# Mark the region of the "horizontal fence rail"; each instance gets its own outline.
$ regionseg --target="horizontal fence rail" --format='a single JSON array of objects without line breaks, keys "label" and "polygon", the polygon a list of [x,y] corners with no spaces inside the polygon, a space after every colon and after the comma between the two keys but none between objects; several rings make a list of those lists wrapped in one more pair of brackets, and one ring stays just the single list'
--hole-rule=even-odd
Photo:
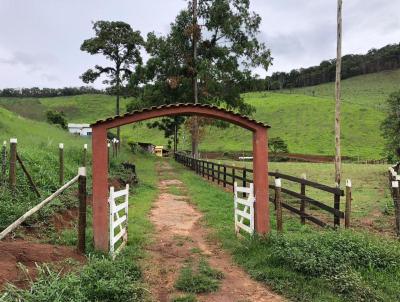
[{"label": "horizontal fence rail", "polygon": [[[300,208],[297,208],[292,205],[282,201],[281,206],[291,212],[300,216],[302,225],[307,220],[322,227],[327,227],[331,225],[320,218],[305,212],[307,205],[311,205],[316,208],[325,212],[333,217],[333,226],[339,227],[342,219],[346,217],[350,218],[350,207],[346,207],[346,213],[340,210],[341,198],[346,193],[338,187],[333,187],[322,184],[302,178],[296,177],[278,172],[269,172],[268,175],[277,179],[282,179],[293,184],[298,184],[300,187],[300,192],[296,192],[291,189],[285,188],[280,189],[282,193],[300,202]],[[238,181],[238,185],[244,187],[248,184],[253,182],[253,170],[245,167],[241,167],[203,160],[190,157],[182,153],[174,153],[175,160],[194,171],[198,174],[207,179],[225,187],[231,187],[234,191],[234,183]],[[306,187],[312,188],[315,190],[325,192],[330,196],[333,206],[327,204],[314,198],[306,195]],[[276,205],[275,196],[270,195],[270,201]],[[276,190],[275,185],[270,182],[269,189]],[[347,228],[350,223],[346,223]]]},{"label": "horizontal fence rail", "polygon": [[74,184],[79,181],[78,180],[80,175],[78,174],[55,192],[35,206],[28,211],[20,217],[0,233],[0,240],[1,240],[7,236],[8,234],[14,230],[20,225],[27,219],[53,200],[63,192]]}]

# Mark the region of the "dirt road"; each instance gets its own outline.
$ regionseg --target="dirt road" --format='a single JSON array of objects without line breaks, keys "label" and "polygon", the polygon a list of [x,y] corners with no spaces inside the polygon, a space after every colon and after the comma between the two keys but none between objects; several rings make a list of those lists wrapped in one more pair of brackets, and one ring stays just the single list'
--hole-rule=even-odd
[{"label": "dirt road", "polygon": [[243,302],[247,301],[268,302],[284,301],[282,298],[273,293],[263,285],[253,280],[240,268],[233,263],[229,254],[221,249],[218,244],[207,239],[208,231],[200,222],[202,215],[190,204],[184,184],[178,180],[172,168],[166,161],[158,166],[160,193],[153,206],[150,218],[156,229],[155,241],[147,248],[150,255],[145,267],[146,278],[151,287],[152,294],[155,301],[168,302],[174,298],[183,294],[175,289],[174,285],[181,269],[189,261],[194,261],[201,257],[206,259],[212,268],[223,272],[224,277],[218,291],[212,293],[196,295],[199,301],[218,302]]}]

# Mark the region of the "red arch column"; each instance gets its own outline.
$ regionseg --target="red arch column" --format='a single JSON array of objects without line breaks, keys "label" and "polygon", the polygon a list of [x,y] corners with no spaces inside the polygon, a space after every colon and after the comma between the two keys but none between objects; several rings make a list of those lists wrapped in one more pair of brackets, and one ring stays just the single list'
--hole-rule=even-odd
[{"label": "red arch column", "polygon": [[262,235],[268,233],[270,229],[269,212],[269,199],[268,192],[269,194],[268,173],[268,162],[267,129],[260,126],[253,134],[253,179],[255,194],[255,230],[257,233]]},{"label": "red arch column", "polygon": [[206,105],[180,104],[174,104],[165,106],[156,107],[135,112],[97,122],[92,125],[92,160],[93,166],[92,170],[93,192],[93,221],[94,241],[95,249],[107,252],[109,248],[109,219],[108,196],[108,167],[107,130],[113,128],[127,124],[162,116],[185,115],[191,115],[196,114],[202,116],[224,120],[236,124],[253,132],[253,180],[254,184],[256,201],[255,206],[255,231],[260,234],[265,234],[270,231],[268,189],[268,162],[267,129],[269,126],[250,119],[244,116],[212,106]]},{"label": "red arch column", "polygon": [[94,244],[96,250],[107,252],[109,248],[109,219],[108,196],[108,159],[107,136],[107,129],[104,127],[93,127],[92,134],[92,174],[93,190],[92,194],[93,202],[93,222]]}]

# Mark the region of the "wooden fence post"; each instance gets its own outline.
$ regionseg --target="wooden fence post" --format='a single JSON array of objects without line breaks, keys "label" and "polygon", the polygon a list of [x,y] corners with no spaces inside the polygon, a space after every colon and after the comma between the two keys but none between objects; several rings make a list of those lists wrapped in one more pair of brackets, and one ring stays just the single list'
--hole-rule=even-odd
[{"label": "wooden fence post", "polygon": [[87,144],[84,144],[82,161],[82,166],[85,167],[86,167],[87,163],[87,146],[88,148]]},{"label": "wooden fence post", "polygon": [[218,184],[220,184],[221,180],[221,164],[219,161],[217,165],[218,169],[218,174],[217,172],[218,178]]},{"label": "wooden fence post", "polygon": [[276,212],[276,216],[277,230],[278,232],[282,232],[283,230],[282,213],[282,209],[281,190],[281,179],[279,178],[275,178],[275,192]]},{"label": "wooden fence post", "polygon": [[227,184],[226,181],[226,167],[224,164],[223,169],[223,185],[225,188]]},{"label": "wooden fence post", "polygon": [[202,177],[206,176],[205,175],[205,171],[204,173],[205,167],[205,163],[202,159]]},{"label": "wooden fence post", "polygon": [[115,138],[113,138],[111,142],[112,146],[112,156],[114,159],[115,155]]},{"label": "wooden fence post", "polygon": [[86,187],[86,168],[81,166],[78,170],[78,174],[79,176],[78,180],[79,200],[79,206],[78,229],[78,241],[77,250],[81,253],[85,253],[86,237],[86,206],[87,208],[86,201],[87,196]]},{"label": "wooden fence post", "polygon": [[10,141],[10,157],[9,176],[9,184],[11,189],[14,190],[15,190],[16,184],[16,172],[17,144],[17,139],[15,138],[11,138]]},{"label": "wooden fence post", "polygon": [[110,150],[111,144],[109,143],[107,143],[108,151],[108,172],[110,169]]},{"label": "wooden fence post", "polygon": [[[334,195],[334,209],[338,211],[340,211],[340,195],[336,193]],[[334,213],[334,227],[340,227],[340,216],[336,213]],[[340,188],[338,184],[337,183],[336,186],[339,190]]]},{"label": "wooden fence post", "polygon": [[352,197],[351,188],[352,186],[351,181],[352,180],[348,179],[346,181],[346,197],[345,216],[345,228],[349,228],[350,227],[351,215],[351,207]]},{"label": "wooden fence post", "polygon": [[[243,187],[246,187],[247,184],[246,179],[246,167],[243,167],[242,174],[242,183]],[[248,195],[245,193],[243,193],[243,197],[245,197]]]},{"label": "wooden fence post", "polygon": [[1,155],[2,153],[2,160],[1,175],[2,175],[1,179],[1,183],[0,184],[2,185],[6,183],[6,173],[7,155],[7,143],[5,140],[3,143],[2,150]]},{"label": "wooden fence post", "polygon": [[209,167],[209,163],[207,160],[207,178],[209,181],[210,175],[209,171],[210,171]]},{"label": "wooden fence post", "polygon": [[399,236],[400,236],[400,204],[399,206],[400,201],[399,182],[399,181],[395,180],[397,181],[392,181],[392,185],[393,197],[395,213],[395,221],[396,235]]},{"label": "wooden fence post", "polygon": [[235,174],[235,164],[233,164],[232,167],[232,183],[235,183],[235,177],[236,179]]},{"label": "wooden fence post", "polygon": [[215,172],[214,168],[215,170],[215,165],[213,161],[211,165],[212,169],[212,180],[214,183],[215,179],[215,175],[214,170]]},{"label": "wooden fence post", "polygon": [[62,185],[63,185],[64,181],[64,145],[65,144],[61,143],[59,145],[59,184]]},{"label": "wooden fence post", "polygon": [[[300,208],[301,216],[301,224],[305,225],[305,215],[306,201],[303,197],[301,200]],[[300,194],[304,196],[305,196],[306,192],[306,185],[302,183],[301,184],[301,190]],[[306,173],[302,174],[302,179],[306,180]]]},{"label": "wooden fence post", "polygon": [[17,160],[20,164],[22,169],[28,180],[30,186],[32,190],[36,193],[37,197],[41,198],[41,195],[31,176],[25,166],[21,158],[19,156],[17,151],[16,156]]}]

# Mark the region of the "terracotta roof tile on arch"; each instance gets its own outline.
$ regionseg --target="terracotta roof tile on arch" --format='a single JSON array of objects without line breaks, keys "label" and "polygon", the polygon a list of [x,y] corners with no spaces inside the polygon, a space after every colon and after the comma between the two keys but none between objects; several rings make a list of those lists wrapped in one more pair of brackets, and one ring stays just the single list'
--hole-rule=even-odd
[{"label": "terracotta roof tile on arch", "polygon": [[216,106],[214,105],[205,104],[183,103],[178,103],[174,104],[170,104],[166,105],[154,106],[148,108],[140,109],[142,110],[137,110],[117,116],[106,118],[108,119],[99,120],[89,126],[94,126],[100,124],[120,118],[133,115],[139,113],[149,111],[162,109],[166,108],[181,107],[200,107],[214,109],[232,114],[233,115],[238,116],[256,124],[263,126],[267,128],[271,128],[268,124],[255,120],[245,115],[242,115],[233,111],[224,109]]}]

